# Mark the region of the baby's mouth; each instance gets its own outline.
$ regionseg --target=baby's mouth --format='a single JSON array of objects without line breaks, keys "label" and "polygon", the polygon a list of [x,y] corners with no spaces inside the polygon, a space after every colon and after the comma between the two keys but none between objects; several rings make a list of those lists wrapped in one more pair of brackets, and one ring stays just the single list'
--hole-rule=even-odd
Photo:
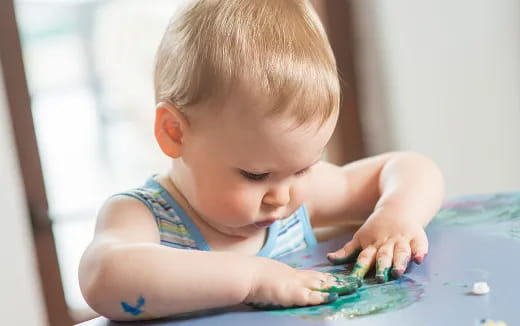
[{"label": "baby's mouth", "polygon": [[263,221],[257,222],[253,224],[258,228],[265,228],[271,226],[277,219],[274,217],[270,218],[269,218]]}]

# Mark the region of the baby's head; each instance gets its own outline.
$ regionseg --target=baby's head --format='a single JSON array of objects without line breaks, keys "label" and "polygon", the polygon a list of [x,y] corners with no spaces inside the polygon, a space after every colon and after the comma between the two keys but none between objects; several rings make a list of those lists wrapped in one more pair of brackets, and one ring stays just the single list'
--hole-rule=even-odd
[{"label": "baby's head", "polygon": [[305,0],[204,0],[196,2],[169,24],[157,53],[155,72],[155,89],[157,108],[155,132],[158,142],[164,152],[176,160],[173,175],[176,185],[197,212],[203,216],[213,215],[220,221],[227,219],[226,226],[242,227],[246,219],[249,224],[267,219],[283,217],[299,206],[304,197],[297,184],[305,177],[301,174],[319,158],[334,129],[339,108],[340,92],[335,60],[323,28],[311,5]]},{"label": "baby's head", "polygon": [[300,124],[312,120],[326,121],[339,107],[339,87],[334,57],[319,19],[308,2],[301,0],[268,0],[264,1],[250,0],[202,0],[195,3],[169,24],[157,53],[155,72],[155,94],[157,103],[168,102],[189,115],[190,108],[198,104],[209,104],[211,112],[204,112],[209,115],[217,113],[219,108],[230,96],[245,92],[266,104],[262,109],[266,115],[276,115],[288,111]]}]

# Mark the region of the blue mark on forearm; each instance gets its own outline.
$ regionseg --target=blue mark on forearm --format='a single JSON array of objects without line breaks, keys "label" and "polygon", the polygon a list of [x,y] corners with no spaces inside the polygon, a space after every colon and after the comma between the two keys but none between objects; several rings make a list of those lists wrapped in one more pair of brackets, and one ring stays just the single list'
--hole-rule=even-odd
[{"label": "blue mark on forearm", "polygon": [[143,313],[144,311],[141,309],[140,308],[144,306],[145,302],[145,299],[141,296],[140,296],[137,301],[136,305],[134,306],[131,305],[123,301],[122,303],[121,301],[121,305],[124,311],[133,315],[133,316],[137,316]]}]

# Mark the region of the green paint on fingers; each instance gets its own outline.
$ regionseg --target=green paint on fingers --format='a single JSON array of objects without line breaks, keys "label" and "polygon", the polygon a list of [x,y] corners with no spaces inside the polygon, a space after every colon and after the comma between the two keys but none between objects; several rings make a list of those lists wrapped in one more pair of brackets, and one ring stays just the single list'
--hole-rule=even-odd
[{"label": "green paint on fingers", "polygon": [[418,301],[424,292],[422,284],[408,277],[404,276],[403,278],[382,284],[369,283],[350,295],[341,296],[334,302],[324,305],[274,311],[270,313],[282,316],[296,316],[307,319],[326,320],[337,320],[348,319],[401,309],[413,303]]},{"label": "green paint on fingers", "polygon": [[368,271],[369,267],[368,265],[366,266],[361,265],[357,263],[354,266],[350,275],[358,278],[361,279],[365,276]]},{"label": "green paint on fingers", "polygon": [[361,287],[362,283],[360,279],[355,277],[336,277],[336,282],[337,286],[333,286],[326,289],[319,290],[323,292],[335,293],[341,296],[351,294],[357,291],[357,289]]},{"label": "green paint on fingers", "polygon": [[329,294],[325,299],[324,303],[331,303],[337,300],[339,296],[339,294],[337,293],[329,293]]},{"label": "green paint on fingers", "polygon": [[379,262],[376,262],[376,271],[375,278],[378,283],[383,283],[388,281],[389,279],[390,267],[382,268],[380,263]]}]

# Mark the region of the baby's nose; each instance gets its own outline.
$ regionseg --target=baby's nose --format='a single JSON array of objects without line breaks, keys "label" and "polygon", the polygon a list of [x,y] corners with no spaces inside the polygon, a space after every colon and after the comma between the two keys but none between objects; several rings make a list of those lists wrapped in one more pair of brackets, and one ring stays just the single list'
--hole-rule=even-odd
[{"label": "baby's nose", "polygon": [[263,203],[269,205],[269,206],[278,207],[285,206],[289,204],[291,198],[290,193],[290,187],[286,186],[279,186],[269,190],[264,196],[263,201]]}]

